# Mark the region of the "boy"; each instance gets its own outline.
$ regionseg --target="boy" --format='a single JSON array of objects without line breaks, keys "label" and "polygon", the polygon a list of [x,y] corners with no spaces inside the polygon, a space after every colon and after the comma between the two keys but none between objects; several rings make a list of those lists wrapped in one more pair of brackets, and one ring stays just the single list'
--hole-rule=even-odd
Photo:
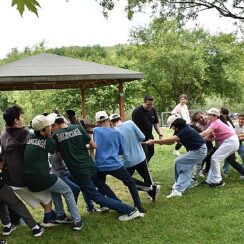
[{"label": "boy", "polygon": [[51,192],[55,204],[55,208],[57,216],[56,221],[64,222],[62,220],[67,218],[64,212],[61,198],[61,194],[65,199],[67,204],[74,223],[73,230],[80,230],[83,226],[83,221],[82,221],[75,201],[74,196],[69,186],[62,180],[54,174],[50,174],[49,170],[48,153],[50,152],[54,152],[56,148],[55,142],[49,137],[51,132],[51,126],[56,121],[52,120],[53,121],[49,120],[46,116],[42,115],[37,115],[32,121],[32,127],[35,133],[32,137],[29,138],[26,145],[24,154],[23,171],[23,178],[30,191],[35,192],[39,192],[47,190]]}]

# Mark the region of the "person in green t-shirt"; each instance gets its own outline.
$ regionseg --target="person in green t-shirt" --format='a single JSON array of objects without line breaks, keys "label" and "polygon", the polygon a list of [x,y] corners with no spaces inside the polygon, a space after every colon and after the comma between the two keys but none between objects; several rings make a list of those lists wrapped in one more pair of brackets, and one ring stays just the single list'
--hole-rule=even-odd
[{"label": "person in green t-shirt", "polygon": [[58,151],[60,152],[73,179],[76,184],[88,195],[90,199],[102,206],[110,208],[124,214],[118,218],[121,221],[126,221],[142,216],[142,215],[135,207],[134,209],[130,206],[120,201],[106,183],[103,182],[97,178],[96,173],[96,166],[93,160],[90,156],[88,152],[87,145],[92,149],[97,148],[95,143],[86,132],[80,125],[67,125],[61,117],[56,117],[55,124],[53,127],[54,132],[52,136],[57,144]]},{"label": "person in green t-shirt", "polygon": [[27,142],[25,149],[24,155],[23,172],[23,177],[26,184],[30,191],[37,192],[48,190],[51,192],[53,200],[55,204],[55,208],[57,215],[56,222],[62,222],[66,217],[63,208],[61,197],[61,194],[65,199],[67,204],[73,220],[74,224],[73,230],[80,230],[83,226],[83,222],[81,219],[79,211],[75,201],[74,196],[69,186],[61,179],[54,174],[50,174],[48,158],[48,152],[54,152],[56,148],[56,144],[54,140],[50,138],[51,130],[51,125],[54,124],[54,121],[50,120],[44,115],[37,115],[32,121],[32,127],[35,133]]}]

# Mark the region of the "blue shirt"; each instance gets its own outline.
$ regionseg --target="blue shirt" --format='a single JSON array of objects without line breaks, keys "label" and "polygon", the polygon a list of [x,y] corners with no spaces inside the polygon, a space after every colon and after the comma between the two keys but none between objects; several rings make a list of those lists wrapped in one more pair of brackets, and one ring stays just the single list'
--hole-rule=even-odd
[{"label": "blue shirt", "polygon": [[201,135],[194,129],[189,126],[190,125],[185,125],[178,133],[177,131],[175,135],[180,138],[180,142],[184,145],[187,150],[187,151],[194,150],[198,150],[205,142]]},{"label": "blue shirt", "polygon": [[120,168],[123,166],[123,162],[120,160],[119,155],[122,155],[124,152],[124,147],[123,143],[122,136],[118,131],[113,128],[101,127],[96,127],[93,132],[94,138],[95,141],[97,146],[96,150],[95,161],[97,166],[97,170],[100,171],[112,171]]},{"label": "blue shirt", "polygon": [[142,147],[141,143],[145,138],[144,134],[141,131],[136,125],[133,121],[129,120],[115,127],[115,129],[119,131],[123,137],[124,143],[124,152],[122,160],[125,167],[128,168],[138,164],[144,161],[146,158],[144,151]]}]

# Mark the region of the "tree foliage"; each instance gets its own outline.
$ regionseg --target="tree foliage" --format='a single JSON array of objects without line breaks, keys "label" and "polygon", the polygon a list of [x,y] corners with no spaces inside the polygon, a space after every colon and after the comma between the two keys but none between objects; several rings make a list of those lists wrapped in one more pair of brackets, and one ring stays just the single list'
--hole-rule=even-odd
[{"label": "tree foliage", "polygon": [[[217,11],[220,16],[232,18],[237,20],[244,21],[244,4],[243,0],[127,0],[127,4],[126,9],[129,19],[131,19],[134,13],[138,11],[143,11],[144,8],[151,6],[153,11],[162,13],[165,16],[171,16],[176,17],[179,19],[183,19],[196,18],[201,11],[209,10],[213,9]],[[39,1],[35,0],[12,0],[12,6],[16,6],[21,15],[22,15],[25,9],[26,8],[37,15],[38,13]],[[118,0],[95,0],[102,6],[104,15],[107,16],[109,11],[113,9],[115,5]]]},{"label": "tree foliage", "polygon": [[178,100],[179,95],[183,93],[188,94],[191,106],[198,104],[203,105],[206,97],[212,95],[233,98],[236,102],[236,94],[239,93],[239,98],[242,97],[243,77],[241,78],[243,71],[243,50],[232,35],[228,35],[222,34],[218,36],[211,36],[199,28],[193,31],[188,31],[184,29],[175,21],[168,21],[160,18],[154,20],[148,27],[136,28],[131,35],[133,43],[138,47],[134,54],[138,62],[138,66],[145,76],[145,87],[148,92],[155,94],[159,99],[159,106],[161,111],[170,110]]},{"label": "tree foliage", "polygon": [[[244,72],[243,43],[237,41],[235,36],[225,34],[211,35],[199,28],[192,31],[186,30],[176,21],[168,21],[163,18],[157,18],[149,26],[135,28],[131,33],[131,44],[111,47],[91,46],[82,47],[74,46],[50,49],[46,49],[44,41],[31,48],[26,47],[23,52],[14,47],[4,60],[0,60],[0,64],[11,62],[18,59],[42,52],[46,52],[128,69],[143,72],[145,79],[140,81],[124,83],[125,108],[130,116],[129,110],[141,103],[145,94],[150,94],[154,96],[158,111],[169,111],[178,102],[178,98],[181,93],[187,93],[189,97],[190,107],[198,108],[204,104],[207,98],[218,98],[218,102],[223,100],[225,106],[229,106],[243,103],[244,95]],[[79,89],[69,89],[65,90],[26,91],[12,92],[2,92],[4,96],[0,97],[1,108],[15,101],[24,107],[26,122],[30,121],[37,113],[51,112],[55,109],[64,114],[67,109],[74,109],[78,116],[84,116],[80,114],[81,108],[81,98]],[[96,111],[105,110],[111,113],[118,112],[118,89],[116,84],[110,86],[85,90],[86,100],[86,111],[89,119],[93,119]]]},{"label": "tree foliage", "polygon": [[[217,11],[221,17],[228,17],[239,20],[244,21],[244,5],[243,0],[182,0],[127,0],[127,5],[126,9],[129,19],[131,19],[136,11],[144,11],[142,10],[150,5],[152,9],[155,13],[156,11],[161,13],[165,16],[177,17],[179,19],[183,19],[196,18],[201,11],[209,10],[213,9]],[[113,9],[116,1],[114,0],[99,0],[100,5],[103,7],[104,11]]]},{"label": "tree foliage", "polygon": [[38,16],[38,8],[40,8],[39,2],[35,0],[12,0],[12,6],[15,6],[15,4],[17,9],[21,15],[22,17],[24,10],[25,12],[25,8],[26,8],[31,12],[32,12]]}]

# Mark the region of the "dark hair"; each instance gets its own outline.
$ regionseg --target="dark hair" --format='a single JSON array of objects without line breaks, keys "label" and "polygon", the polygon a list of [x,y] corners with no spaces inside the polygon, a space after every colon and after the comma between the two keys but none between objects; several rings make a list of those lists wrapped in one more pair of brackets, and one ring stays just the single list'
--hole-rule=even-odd
[{"label": "dark hair", "polygon": [[13,105],[15,106],[12,106],[6,109],[3,114],[3,117],[5,121],[7,126],[14,126],[15,119],[19,119],[20,115],[23,114],[23,111],[21,107],[17,105]]},{"label": "dark hair", "polygon": [[185,120],[181,118],[177,118],[171,125],[171,128],[173,126],[177,128],[179,131],[183,128],[185,127],[186,123],[186,121]]},{"label": "dark hair", "polygon": [[55,123],[60,124],[64,123],[64,119],[63,116],[58,114],[55,120]]},{"label": "dark hair", "polygon": [[227,125],[228,125],[227,120],[228,119],[221,114],[219,117],[220,120]]},{"label": "dark hair", "polygon": [[113,122],[111,123],[115,123],[119,121],[120,120],[121,120],[120,116],[118,119],[118,117],[109,121]]},{"label": "dark hair", "polygon": [[44,127],[44,128],[38,131],[35,131],[34,129],[34,134],[39,137],[42,137],[41,132],[41,131],[45,131],[47,128],[48,127]]},{"label": "dark hair", "polygon": [[[224,116],[225,114],[226,124],[228,125],[227,121],[228,122],[233,126],[231,127],[235,128],[235,127],[232,120],[230,119],[229,114],[229,110],[227,108],[221,107],[220,110],[220,114],[221,112]],[[225,123],[224,120],[223,122]]]},{"label": "dark hair", "polygon": [[152,96],[148,95],[147,94],[144,98],[144,103],[147,101],[153,101],[154,100]]},{"label": "dark hair", "polygon": [[192,121],[194,122],[198,122],[196,118],[198,114],[199,115],[203,113],[200,111],[196,111],[198,112],[194,112],[191,117]]},{"label": "dark hair", "polygon": [[241,117],[244,118],[244,113],[240,113],[238,116],[239,119]]},{"label": "dark hair", "polygon": [[183,98],[188,99],[188,96],[185,94],[181,94],[179,97],[180,99]]},{"label": "dark hair", "polygon": [[66,115],[67,114],[69,119],[74,116],[76,115],[75,111],[70,109],[66,111]]}]

